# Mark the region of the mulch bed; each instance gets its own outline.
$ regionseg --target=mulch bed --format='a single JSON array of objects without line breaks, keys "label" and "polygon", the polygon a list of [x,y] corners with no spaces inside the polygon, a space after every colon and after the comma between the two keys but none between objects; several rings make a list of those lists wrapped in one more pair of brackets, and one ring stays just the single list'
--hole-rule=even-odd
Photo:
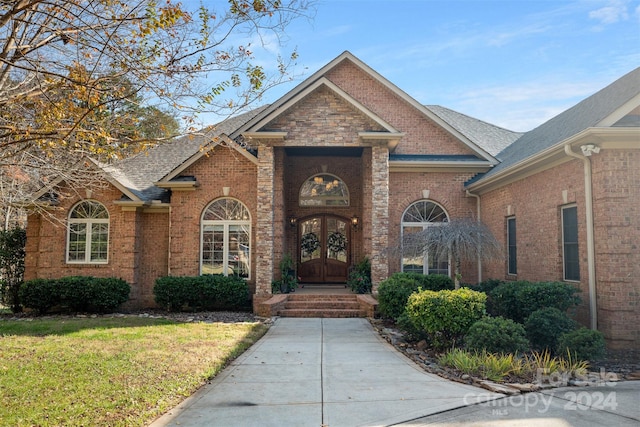
[{"label": "mulch bed", "polygon": [[[388,342],[428,372],[456,381],[471,384],[476,380],[451,368],[440,366],[437,362],[439,354],[428,347],[424,341],[420,342],[411,341],[406,338],[402,331],[397,328],[394,322],[381,319],[372,319],[371,323],[375,330]],[[602,360],[590,363],[589,370],[593,372],[616,373],[618,380],[640,380],[640,350],[608,350],[606,357]],[[522,379],[514,378],[505,378],[505,383],[516,382],[522,382]]]}]

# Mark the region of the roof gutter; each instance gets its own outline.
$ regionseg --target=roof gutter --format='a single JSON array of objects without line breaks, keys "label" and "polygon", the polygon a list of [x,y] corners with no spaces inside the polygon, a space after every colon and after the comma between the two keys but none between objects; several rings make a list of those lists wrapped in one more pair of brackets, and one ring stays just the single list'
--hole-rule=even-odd
[{"label": "roof gutter", "polygon": [[564,145],[564,150],[567,155],[577,159],[582,160],[584,167],[585,203],[586,228],[587,232],[587,252],[588,274],[589,303],[590,319],[590,328],[596,331],[598,326],[597,317],[597,308],[596,285],[594,227],[593,214],[593,199],[592,170],[590,156],[594,153],[599,153],[600,149],[596,144],[585,144],[580,146],[582,153],[581,155],[573,151],[570,144],[568,143]]}]

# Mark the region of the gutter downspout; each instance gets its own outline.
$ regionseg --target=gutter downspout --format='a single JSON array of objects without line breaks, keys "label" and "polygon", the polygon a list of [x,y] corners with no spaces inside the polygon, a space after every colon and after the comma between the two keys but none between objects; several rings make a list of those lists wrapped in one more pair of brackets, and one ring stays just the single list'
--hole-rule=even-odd
[{"label": "gutter downspout", "polygon": [[[468,197],[472,197],[476,198],[477,210],[477,220],[479,223],[481,219],[480,200],[480,196],[476,194],[471,193],[469,190],[465,190]],[[482,262],[481,257],[482,256],[478,255],[477,263],[478,267],[478,283],[482,282]]]},{"label": "gutter downspout", "polygon": [[594,236],[593,203],[592,172],[591,163],[589,157],[592,152],[599,152],[599,148],[595,147],[585,148],[581,147],[584,155],[579,155],[572,150],[570,145],[566,144],[563,149],[568,156],[581,160],[584,166],[585,204],[585,210],[587,234],[587,251],[588,273],[589,304],[590,314],[590,328],[596,331],[598,326],[597,315],[597,304],[595,270],[595,247]]}]

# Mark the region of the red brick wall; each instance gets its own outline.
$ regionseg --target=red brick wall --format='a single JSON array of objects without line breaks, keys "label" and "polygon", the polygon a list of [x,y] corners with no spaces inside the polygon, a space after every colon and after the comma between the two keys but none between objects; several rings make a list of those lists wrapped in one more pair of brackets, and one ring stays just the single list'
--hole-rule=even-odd
[{"label": "red brick wall", "polygon": [[136,245],[135,238],[137,223],[137,214],[133,212],[123,212],[113,201],[119,199],[122,193],[110,186],[101,190],[94,190],[89,199],[99,201],[107,208],[110,218],[108,264],[66,264],[66,246],[67,240],[66,221],[70,209],[83,198],[62,187],[60,194],[70,194],[70,196],[61,198],[60,205],[50,211],[51,216],[44,215],[40,218],[36,215],[29,215],[27,227],[27,254],[25,276],[27,280],[37,278],[56,278],[75,275],[82,275],[100,277],[117,277],[125,280],[134,288],[136,284]]},{"label": "red brick wall", "polygon": [[[193,191],[176,191],[172,192],[171,209],[171,229],[169,259],[169,270],[171,275],[178,276],[191,276],[200,274],[200,219],[207,206],[217,198],[225,197],[223,193],[223,187],[229,187],[229,197],[237,199],[247,207],[252,217],[251,260],[255,259],[255,242],[256,206],[257,200],[256,191],[256,165],[235,150],[224,146],[220,146],[207,156],[203,156],[181,174],[187,176],[191,175],[195,176],[200,185]],[[255,277],[255,266],[252,262],[251,271],[251,283]]]},{"label": "red brick wall", "polygon": [[501,243],[506,252],[506,218],[513,216],[516,220],[517,252],[517,275],[507,275],[507,258],[496,262],[485,262],[483,266],[483,279],[495,278],[506,280],[549,281],[563,281],[563,256],[561,226],[561,208],[564,206],[577,205],[579,240],[580,282],[570,282],[581,290],[582,303],[576,316],[583,324],[588,324],[588,298],[587,241],[586,232],[583,164],[578,160],[571,161],[510,184],[481,196],[481,217]]},{"label": "red brick wall", "polygon": [[[465,197],[464,182],[471,178],[473,174],[465,173],[430,172],[413,173],[403,172],[391,172],[390,177],[390,228],[389,232],[391,245],[395,247],[399,245],[400,239],[400,226],[403,213],[411,204],[423,199],[422,190],[429,190],[429,199],[441,205],[448,214],[450,219],[461,218],[477,218],[476,198]],[[462,281],[466,283],[475,283],[477,279],[477,268],[473,265],[466,265],[462,272]],[[390,272],[400,271],[400,260],[397,256],[389,260],[390,266]]]},{"label": "red brick wall", "polygon": [[472,150],[452,136],[433,121],[417,111],[406,102],[377,81],[365,74],[350,61],[344,61],[327,74],[327,78],[351,96],[387,122],[400,132],[406,133],[394,153],[398,154],[474,154]]},{"label": "red brick wall", "polygon": [[613,347],[640,347],[640,150],[605,150],[591,156],[593,176],[594,224],[597,287],[598,295],[598,321],[599,327],[611,341]]},{"label": "red brick wall", "polygon": [[138,235],[137,244],[138,260],[136,264],[137,270],[137,286],[134,293],[132,289],[132,297],[137,298],[132,302],[132,306],[147,307],[155,306],[153,291],[153,287],[157,278],[168,275],[168,254],[169,240],[168,236],[169,224],[169,217],[168,213],[139,213],[139,220]]}]

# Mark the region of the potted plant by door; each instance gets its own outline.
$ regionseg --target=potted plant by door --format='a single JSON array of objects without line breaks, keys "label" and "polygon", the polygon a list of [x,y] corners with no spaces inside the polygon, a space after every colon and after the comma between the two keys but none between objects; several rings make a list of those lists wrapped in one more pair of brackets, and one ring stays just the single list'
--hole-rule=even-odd
[{"label": "potted plant by door", "polygon": [[287,293],[294,292],[298,284],[297,276],[295,270],[295,264],[292,257],[288,254],[285,254],[280,262],[279,267],[281,274],[281,278],[272,282],[272,291],[282,293]]}]

